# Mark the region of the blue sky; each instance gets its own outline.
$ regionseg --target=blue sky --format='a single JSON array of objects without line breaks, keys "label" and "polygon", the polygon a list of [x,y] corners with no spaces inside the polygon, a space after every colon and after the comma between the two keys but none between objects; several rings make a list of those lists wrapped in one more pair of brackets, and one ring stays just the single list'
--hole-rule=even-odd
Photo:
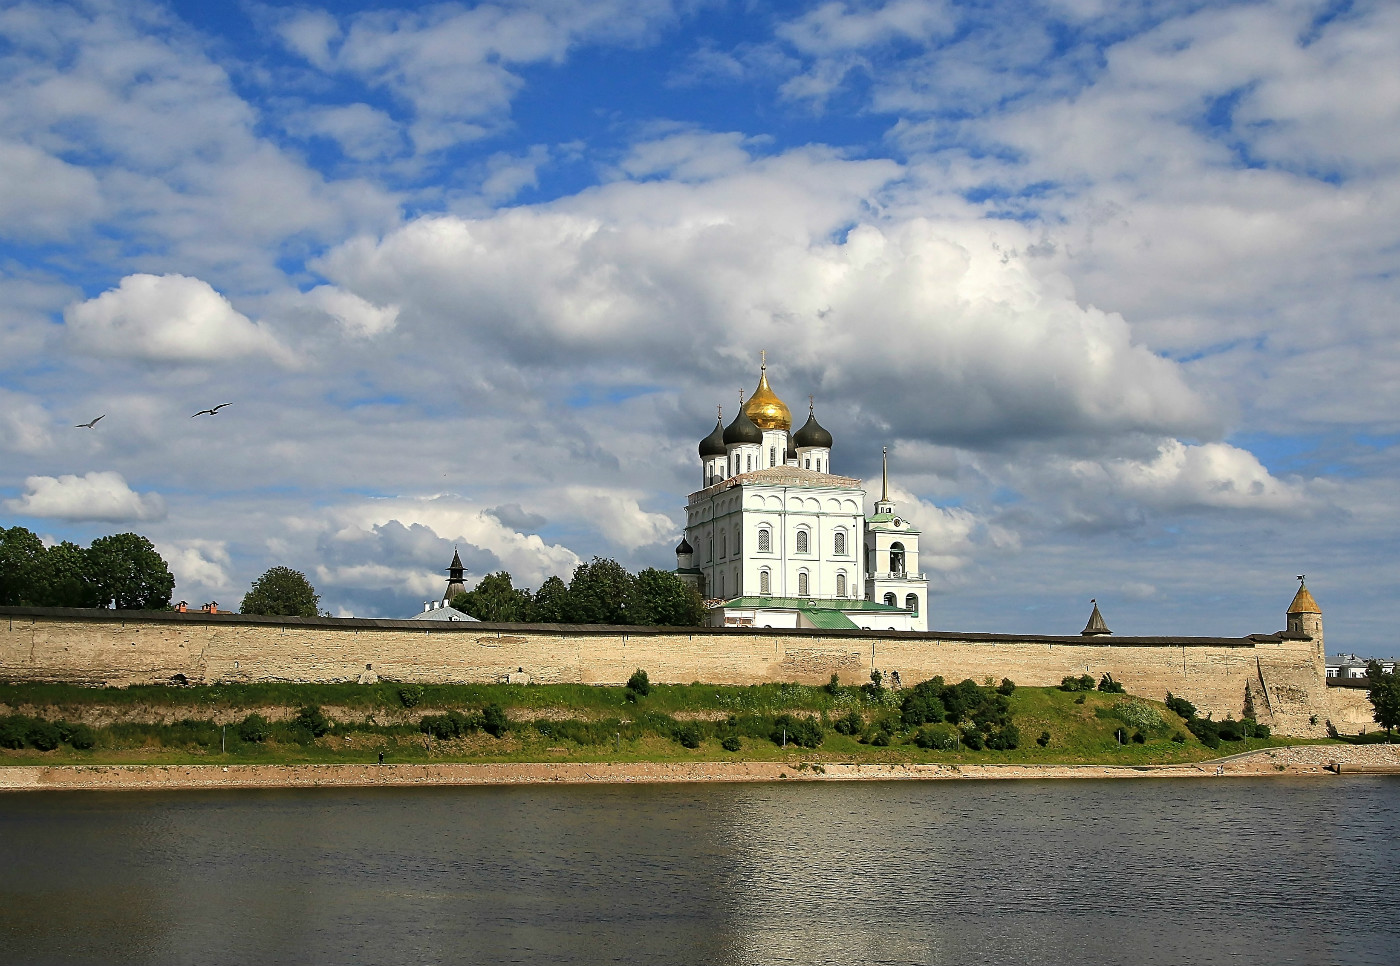
[{"label": "blue sky", "polygon": [[[308,572],[333,614],[411,614],[437,590],[455,544],[475,576],[504,567],[529,587],[594,555],[670,568],[686,495],[699,480],[695,444],[756,380],[758,350],[768,349],[773,386],[796,412],[809,393],[836,439],[833,469],[870,480],[887,445],[901,508],[924,528],[934,626],[970,630],[1077,632],[1094,596],[1117,633],[1237,634],[1278,629],[1298,572],[1325,608],[1330,649],[1396,654],[1395,581],[1400,217],[1400,14],[1391,4],[1305,2],[846,2],[770,5],[660,0],[429,5],[115,3],[6,3],[0,18],[0,515],[50,538],[82,540],[128,528],[150,535],[171,562],[182,598],[236,603],[254,576],[279,563]],[[228,400],[220,415],[191,420],[190,412]]]}]

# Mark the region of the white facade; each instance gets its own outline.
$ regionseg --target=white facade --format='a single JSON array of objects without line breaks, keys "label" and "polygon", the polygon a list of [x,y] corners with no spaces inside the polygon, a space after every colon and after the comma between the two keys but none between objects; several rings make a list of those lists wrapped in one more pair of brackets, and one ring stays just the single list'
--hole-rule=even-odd
[{"label": "white facade", "polygon": [[748,626],[813,626],[803,620],[842,620],[830,612],[842,613],[850,623],[821,625],[903,630],[927,630],[927,585],[918,569],[918,530],[896,515],[886,498],[869,521],[864,514],[864,493],[859,480],[830,474],[831,439],[810,410],[807,424],[793,434],[788,409],[768,387],[765,364],[757,390],[727,428],[720,418],[713,433],[700,444],[702,488],[688,497],[685,534],[678,549],[678,574],[692,583],[706,599],[737,604],[715,608],[715,621]]}]

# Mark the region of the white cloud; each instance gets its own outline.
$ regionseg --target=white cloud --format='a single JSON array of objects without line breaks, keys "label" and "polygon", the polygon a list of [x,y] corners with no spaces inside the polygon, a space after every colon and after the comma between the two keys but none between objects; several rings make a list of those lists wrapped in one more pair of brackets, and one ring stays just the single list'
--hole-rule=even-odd
[{"label": "white cloud", "polygon": [[307,300],[314,306],[332,317],[348,335],[360,337],[371,337],[393,329],[397,321],[399,310],[398,305],[377,306],[354,294],[333,286],[319,286],[307,293]]},{"label": "white cloud", "polygon": [[363,103],[349,105],[325,106],[310,106],[302,110],[293,112],[283,119],[283,126],[293,137],[304,138],[314,135],[333,139],[347,157],[359,161],[370,161],[397,156],[404,151],[406,144],[398,126],[388,114]]},{"label": "white cloud", "polygon": [[70,306],[63,315],[74,344],[92,353],[175,363],[205,362],[260,355],[286,366],[293,364],[293,356],[264,325],[253,322],[233,308],[230,302],[203,280],[184,276],[136,274],[122,279],[119,287],[87,301]]},{"label": "white cloud", "polygon": [[193,538],[158,542],[155,547],[166,561],[176,581],[177,594],[188,594],[192,589],[204,592],[220,592],[231,588],[231,580],[228,572],[231,562],[227,541]]},{"label": "white cloud", "polygon": [[164,499],[157,493],[140,494],[130,488],[121,474],[114,471],[92,471],[83,476],[65,475],[57,477],[31,476],[25,479],[26,492],[20,499],[6,500],[6,506],[13,512],[26,516],[81,521],[97,521],[118,522],[163,520],[167,514]]},{"label": "white cloud", "polygon": [[49,429],[51,420],[38,401],[32,397],[0,387],[0,452],[6,451],[28,455],[38,453],[52,446],[52,436]]},{"label": "white cloud", "polygon": [[666,515],[643,510],[639,504],[639,494],[616,487],[575,487],[564,488],[561,501],[578,519],[588,520],[609,543],[630,552],[642,547],[676,539],[678,526]]},{"label": "white cloud", "polygon": [[9,238],[48,239],[60,238],[69,235],[74,225],[96,217],[103,207],[97,180],[89,170],[67,163],[30,145],[0,140],[0,234]]}]

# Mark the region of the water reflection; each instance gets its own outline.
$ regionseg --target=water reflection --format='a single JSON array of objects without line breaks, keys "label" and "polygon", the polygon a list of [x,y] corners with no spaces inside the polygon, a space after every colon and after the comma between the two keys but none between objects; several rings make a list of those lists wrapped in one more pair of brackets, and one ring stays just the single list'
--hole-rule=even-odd
[{"label": "water reflection", "polygon": [[827,784],[101,794],[62,793],[0,796],[0,960],[31,963],[954,963],[1390,963],[1400,932],[1382,913],[1396,882],[1400,780],[1358,778],[1329,780]]}]

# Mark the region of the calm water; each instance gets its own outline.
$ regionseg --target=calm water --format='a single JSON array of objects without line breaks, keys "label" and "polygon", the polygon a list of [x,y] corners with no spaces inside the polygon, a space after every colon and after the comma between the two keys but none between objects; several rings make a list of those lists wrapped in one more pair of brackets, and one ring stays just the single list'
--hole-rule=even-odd
[{"label": "calm water", "polygon": [[0,961],[7,963],[630,963],[649,964],[855,963],[1394,964],[1400,961],[1395,891],[1400,879],[1400,779],[1356,777],[1325,780],[898,783],[132,793],[0,794]]}]

